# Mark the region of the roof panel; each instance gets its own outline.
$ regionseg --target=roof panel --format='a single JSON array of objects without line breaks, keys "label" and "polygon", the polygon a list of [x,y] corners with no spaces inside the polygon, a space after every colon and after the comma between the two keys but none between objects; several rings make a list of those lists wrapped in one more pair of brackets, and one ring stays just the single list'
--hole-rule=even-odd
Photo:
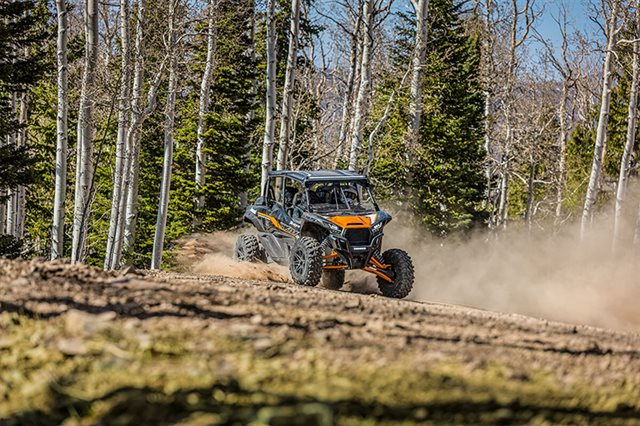
[{"label": "roof panel", "polygon": [[269,176],[284,176],[301,181],[319,181],[342,180],[347,180],[351,181],[356,180],[366,180],[366,177],[354,171],[344,170],[327,170],[305,171],[296,171],[280,170],[271,172]]}]

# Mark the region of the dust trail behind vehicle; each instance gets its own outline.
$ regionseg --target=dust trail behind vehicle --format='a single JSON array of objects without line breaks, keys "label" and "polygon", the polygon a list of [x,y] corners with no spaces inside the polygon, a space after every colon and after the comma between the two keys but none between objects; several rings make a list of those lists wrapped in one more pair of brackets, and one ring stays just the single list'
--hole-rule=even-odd
[{"label": "dust trail behind vehicle", "polygon": [[[617,259],[611,256],[611,242],[608,224],[604,223],[593,233],[588,241],[581,242],[572,231],[558,236],[547,233],[529,234],[526,229],[511,229],[492,238],[486,233],[481,233],[464,240],[440,240],[403,220],[394,220],[385,231],[384,249],[397,247],[406,249],[412,257],[416,268],[416,283],[409,299],[467,305],[490,310],[524,314],[549,319],[623,329],[640,330],[640,309],[636,306],[640,296],[640,264],[635,253],[623,253]],[[190,272],[240,278],[290,282],[288,268],[277,264],[239,263],[232,259],[233,248],[238,232],[218,232],[191,236],[178,243],[182,246],[177,258],[179,265]],[[348,271],[344,290],[367,294],[378,293],[374,276],[362,271]]]},{"label": "dust trail behind vehicle", "polygon": [[637,302],[640,298],[640,264],[637,253],[629,251],[612,256],[610,226],[606,221],[600,222],[586,241],[579,241],[576,226],[560,235],[553,235],[548,232],[529,233],[526,229],[512,229],[495,234],[481,233],[464,240],[440,240],[423,231],[397,221],[391,223],[385,233],[385,247],[403,247],[412,255],[416,269],[416,281],[411,299],[469,305],[490,310],[517,313],[563,321],[623,329],[640,330],[640,310]]}]

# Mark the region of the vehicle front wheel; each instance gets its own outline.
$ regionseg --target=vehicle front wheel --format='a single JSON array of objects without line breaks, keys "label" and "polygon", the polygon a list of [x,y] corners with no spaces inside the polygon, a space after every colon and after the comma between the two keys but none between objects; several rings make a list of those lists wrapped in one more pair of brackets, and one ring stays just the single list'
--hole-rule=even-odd
[{"label": "vehicle front wheel", "polygon": [[345,278],[345,269],[324,269],[322,273],[322,286],[327,289],[338,290],[343,286]]},{"label": "vehicle front wheel", "polygon": [[377,278],[379,288],[382,294],[387,297],[396,298],[400,299],[406,297],[411,292],[414,281],[414,267],[411,258],[404,250],[398,249],[391,249],[384,252],[382,256],[384,264],[390,265],[386,271],[389,271],[389,275],[394,279],[391,283],[380,277]]},{"label": "vehicle front wheel", "polygon": [[255,262],[260,261],[264,261],[264,251],[259,240],[255,235],[247,234],[242,234],[237,238],[234,251],[234,258],[239,261]]},{"label": "vehicle front wheel", "polygon": [[294,282],[300,285],[311,286],[317,286],[321,279],[323,263],[321,246],[318,241],[311,237],[301,237],[295,243],[291,249],[289,263],[291,276]]}]

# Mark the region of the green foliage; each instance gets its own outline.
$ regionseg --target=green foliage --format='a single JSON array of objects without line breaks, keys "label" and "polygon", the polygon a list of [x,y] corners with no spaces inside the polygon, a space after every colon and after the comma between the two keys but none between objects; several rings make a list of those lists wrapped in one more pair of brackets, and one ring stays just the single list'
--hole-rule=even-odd
[{"label": "green foliage", "polygon": [[[629,74],[625,71],[612,91],[607,134],[607,145],[603,165],[603,172],[597,202],[599,206],[604,205],[615,196],[614,192],[619,173],[621,159],[626,139],[630,82]],[[578,126],[572,133],[567,145],[567,184],[566,197],[562,207],[566,210],[575,212],[580,210],[583,205],[591,170],[596,136],[596,128],[599,111],[599,107],[592,110],[590,120],[582,125]],[[637,153],[632,157],[632,166],[638,162],[637,149],[640,142],[640,135],[636,134],[636,140],[633,152]],[[632,176],[637,175],[637,167],[632,167],[631,172]]]},{"label": "green foliage", "polygon": [[[205,145],[206,161],[206,185],[198,190],[195,184],[195,158],[200,81],[206,56],[206,43],[203,38],[196,38],[190,47],[195,59],[192,67],[184,71],[186,78],[182,79],[184,89],[178,97],[175,130],[175,140],[169,208],[165,240],[165,247],[170,253],[177,239],[195,230],[206,231],[229,228],[239,223],[241,216],[239,202],[240,194],[257,185],[258,175],[248,171],[250,145],[256,140],[260,118],[256,111],[259,106],[256,97],[255,82],[259,77],[258,64],[252,55],[251,28],[254,10],[252,2],[224,0],[218,3],[216,56],[210,96],[210,112],[206,119]],[[163,152],[163,113],[158,111],[147,120],[141,140],[142,144],[137,234],[135,247],[128,260],[138,266],[147,266],[150,261],[155,229],[161,179]],[[199,195],[204,196],[205,206],[202,211],[196,211],[195,201]],[[171,256],[165,256],[165,263],[171,263]]]},{"label": "green foliage", "polygon": [[11,259],[15,259],[21,256],[23,253],[24,240],[16,238],[10,235],[0,235],[0,257],[5,257]]},{"label": "green foliage", "polygon": [[[45,2],[24,0],[0,3],[0,140],[10,135],[16,135],[22,128],[17,119],[17,103],[20,97],[39,80],[51,63],[46,60],[46,52],[42,47],[50,35],[47,25],[49,14]],[[0,189],[30,184],[33,180],[33,171],[34,161],[29,150],[25,147],[18,147],[14,145],[6,145],[0,148]]]},{"label": "green foliage", "polygon": [[[382,140],[372,172],[376,179],[388,184],[390,179],[396,188],[406,182],[412,190],[411,207],[425,226],[435,234],[443,236],[453,231],[470,228],[486,220],[486,215],[481,206],[485,188],[483,172],[484,151],[482,146],[484,97],[478,79],[480,57],[478,40],[466,34],[460,16],[459,6],[454,5],[450,0],[437,0],[430,3],[431,25],[429,31],[426,65],[424,69],[423,92],[424,106],[418,151],[415,156],[407,154],[403,145],[403,137],[407,124],[406,111],[394,110],[389,123],[391,129]],[[390,75],[400,76],[409,64],[413,33],[408,28],[414,28],[414,17],[402,16],[404,24],[397,32],[399,36],[394,52],[397,69]],[[408,105],[406,94],[401,94],[399,104]],[[413,166],[408,170],[406,166],[408,157],[413,157]],[[394,193],[405,199],[406,194],[398,193],[397,188]],[[388,85],[382,88],[387,94],[391,90]]]}]

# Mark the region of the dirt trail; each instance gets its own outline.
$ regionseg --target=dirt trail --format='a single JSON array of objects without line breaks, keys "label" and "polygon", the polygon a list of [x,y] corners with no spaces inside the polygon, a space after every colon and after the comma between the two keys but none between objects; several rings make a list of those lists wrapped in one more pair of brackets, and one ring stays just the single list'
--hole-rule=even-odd
[{"label": "dirt trail", "polygon": [[[637,260],[637,253],[630,251],[611,256],[610,227],[606,224],[597,226],[588,240],[580,241],[571,231],[561,235],[532,234],[522,229],[513,229],[490,238],[483,233],[461,240],[449,239],[446,243],[415,227],[408,226],[409,221],[399,219],[390,223],[385,233],[384,248],[400,247],[408,251],[413,259],[416,270],[416,281],[409,299],[466,305],[496,311],[516,313],[556,320],[633,331],[640,331],[640,313],[636,301],[640,296],[640,264]],[[221,275],[236,278],[290,282],[287,268],[272,264],[238,264],[231,257],[237,233],[218,232],[186,237],[177,244],[181,248],[176,261],[185,272]],[[378,293],[373,275],[360,271],[348,271],[345,290],[359,293]]]},{"label": "dirt trail", "polygon": [[261,422],[265,424],[356,424],[363,421],[387,423],[565,423],[640,424],[640,335],[442,304],[392,300],[377,295],[299,287],[292,284],[204,275],[125,271],[119,274],[57,263],[0,262],[0,424],[64,423],[68,425],[101,423],[116,424],[146,423],[197,424]]}]

